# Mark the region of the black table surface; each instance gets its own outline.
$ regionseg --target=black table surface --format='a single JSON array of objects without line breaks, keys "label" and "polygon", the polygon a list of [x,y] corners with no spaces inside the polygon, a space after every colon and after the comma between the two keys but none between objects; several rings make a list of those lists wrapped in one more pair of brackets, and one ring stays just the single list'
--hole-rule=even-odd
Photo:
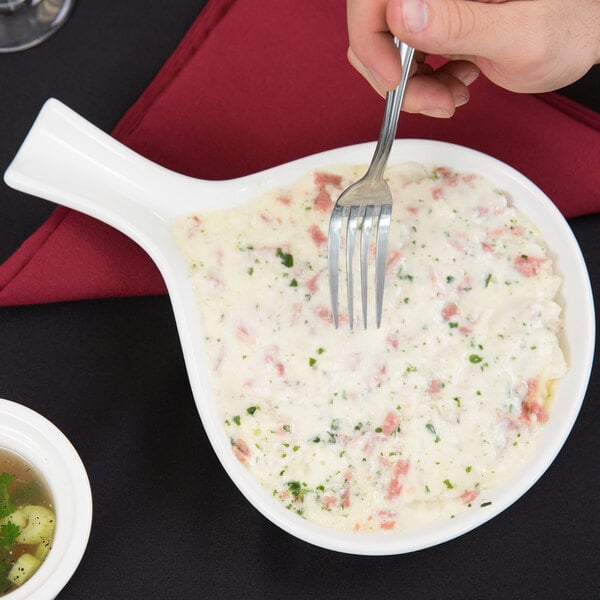
[{"label": "black table surface", "polygon": [[[501,598],[600,598],[599,408],[600,374],[596,364],[581,414],[563,449],[542,479],[519,501],[485,525],[453,541],[412,554],[384,557],[362,557],[327,551],[295,539],[266,520],[243,497],[220,466],[206,438],[192,398],[169,300],[163,296],[74,302],[0,309],[0,396],[34,408],[55,423],[76,446],[88,470],[94,498],[94,520],[89,544],[80,566],[59,597],[65,599],[154,598],[204,598],[277,599],[286,598]],[[105,2],[79,1],[68,24],[41,46],[21,53],[0,55],[0,170],[5,171],[45,98],[56,96],[108,132],[154,77],[203,6],[198,0]],[[15,192],[0,186],[0,260],[6,259],[55,207],[50,203]],[[570,223],[586,258],[596,296],[600,283],[600,215],[572,219]],[[560,92],[594,109],[600,111],[600,72],[596,66],[584,79]]]}]

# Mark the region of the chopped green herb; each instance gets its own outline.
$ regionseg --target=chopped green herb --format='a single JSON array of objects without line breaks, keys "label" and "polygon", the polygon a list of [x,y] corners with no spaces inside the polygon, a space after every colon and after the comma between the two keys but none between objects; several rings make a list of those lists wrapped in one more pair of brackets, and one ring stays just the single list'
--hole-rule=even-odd
[{"label": "chopped green herb", "polygon": [[11,522],[8,522],[0,527],[0,547],[9,548],[15,544],[16,539],[19,535],[21,530],[19,526]]},{"label": "chopped green herb", "polygon": [[247,413],[250,415],[254,415],[254,414],[257,410],[261,410],[259,406],[251,406],[247,408]]},{"label": "chopped green herb", "polygon": [[11,503],[8,490],[10,485],[14,479],[14,475],[5,472],[0,473],[0,519],[4,519],[15,511],[16,507]]},{"label": "chopped green herb", "polygon": [[490,501],[486,501],[488,502],[484,502],[479,506],[484,507],[491,505],[493,503]]},{"label": "chopped green herb", "polygon": [[469,357],[469,361],[474,364],[478,364],[479,363],[483,360],[482,357],[476,354],[471,354]]},{"label": "chopped green herb", "polygon": [[439,443],[440,439],[440,438],[435,428],[432,423],[427,423],[425,427],[431,434],[435,436],[434,443]]},{"label": "chopped green herb", "polygon": [[239,426],[241,422],[241,417],[238,415],[234,415],[232,419],[235,423],[235,424]]},{"label": "chopped green herb", "polygon": [[302,484],[298,481],[290,481],[286,483],[288,490],[291,493],[295,500],[299,500],[302,502],[304,498],[304,494],[309,490],[304,489]]},{"label": "chopped green herb", "polygon": [[325,351],[325,349],[321,347],[320,346],[317,350],[318,355],[319,354],[323,354]]},{"label": "chopped green herb", "polygon": [[492,277],[492,276],[491,272],[487,277],[485,281],[484,287],[488,287]]},{"label": "chopped green herb", "polygon": [[456,322],[449,322],[448,324],[450,328],[458,328],[458,323]]},{"label": "chopped green herb", "polygon": [[281,259],[281,262],[285,267],[290,268],[292,267],[294,263],[292,254],[287,253],[283,252],[282,248],[277,248],[276,252],[276,256]]},{"label": "chopped green herb", "polygon": [[309,366],[312,367],[317,363],[316,359],[312,357],[310,357],[309,360]]},{"label": "chopped green herb", "polygon": [[298,287],[298,283],[296,279],[294,277],[290,282],[289,286],[292,287]]},{"label": "chopped green herb", "polygon": [[412,282],[414,278],[413,275],[408,274],[404,274],[402,268],[400,268],[397,273],[397,277],[401,280],[411,281]]},{"label": "chopped green herb", "polygon": [[448,489],[453,489],[454,487],[454,485],[448,480],[450,479],[445,479],[443,482]]}]

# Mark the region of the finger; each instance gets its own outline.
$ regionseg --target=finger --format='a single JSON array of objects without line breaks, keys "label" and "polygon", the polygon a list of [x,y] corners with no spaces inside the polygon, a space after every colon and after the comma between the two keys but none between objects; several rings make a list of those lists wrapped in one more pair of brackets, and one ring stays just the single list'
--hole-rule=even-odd
[{"label": "finger", "polygon": [[348,47],[347,56],[349,62],[368,82],[380,96],[385,97],[386,92],[388,91],[386,85],[381,83],[380,78],[372,71],[362,63],[355,54],[352,47]]},{"label": "finger", "polygon": [[456,108],[467,103],[469,99],[468,85],[474,81],[480,73],[477,67],[470,62],[459,61],[457,62],[449,62],[433,73],[419,73],[409,80],[403,105],[403,111],[414,113],[420,113],[435,117],[444,118],[452,117]]},{"label": "finger", "polygon": [[473,83],[478,78],[480,71],[476,64],[473,61],[465,59],[458,59],[449,61],[437,70],[437,73],[445,73],[459,80],[463,85],[467,87]]},{"label": "finger", "polygon": [[403,101],[402,110],[408,113],[418,113],[438,118],[449,118],[455,113],[455,106],[454,99],[449,89],[433,75],[423,75],[417,74],[408,81]]},{"label": "finger", "polygon": [[537,4],[533,2],[480,2],[468,0],[390,0],[387,6],[386,15],[388,24],[392,32],[405,42],[429,54],[448,55],[472,55],[489,58],[514,52],[514,32],[521,28],[523,19],[528,18],[530,10],[523,10],[523,4]]},{"label": "finger", "polygon": [[386,8],[387,0],[372,0],[368,3],[361,0],[347,0],[347,17],[350,46],[348,57],[351,63],[371,84],[381,95],[397,86],[401,78],[402,68],[401,61],[386,20]]}]

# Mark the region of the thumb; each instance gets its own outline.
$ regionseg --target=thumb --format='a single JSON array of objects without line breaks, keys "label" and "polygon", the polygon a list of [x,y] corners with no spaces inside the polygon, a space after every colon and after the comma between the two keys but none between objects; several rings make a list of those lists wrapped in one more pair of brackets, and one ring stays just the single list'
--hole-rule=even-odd
[{"label": "thumb", "polygon": [[514,12],[511,6],[512,2],[492,3],[468,0],[391,0],[387,6],[387,21],[393,34],[415,48],[428,54],[447,55],[458,55],[491,58],[510,50],[508,40],[514,41],[511,31],[515,32]]}]

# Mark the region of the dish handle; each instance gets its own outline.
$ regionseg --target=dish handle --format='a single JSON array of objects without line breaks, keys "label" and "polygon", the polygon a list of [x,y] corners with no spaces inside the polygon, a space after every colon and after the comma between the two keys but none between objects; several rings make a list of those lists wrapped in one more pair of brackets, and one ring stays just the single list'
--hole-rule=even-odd
[{"label": "dish handle", "polygon": [[185,194],[191,179],[162,167],[131,150],[92,124],[58,100],[51,98],[45,103],[15,157],[4,174],[5,181],[10,187],[69,207],[108,223],[139,242],[140,231],[149,232],[148,227],[157,227],[167,218],[165,201],[179,193]]}]

